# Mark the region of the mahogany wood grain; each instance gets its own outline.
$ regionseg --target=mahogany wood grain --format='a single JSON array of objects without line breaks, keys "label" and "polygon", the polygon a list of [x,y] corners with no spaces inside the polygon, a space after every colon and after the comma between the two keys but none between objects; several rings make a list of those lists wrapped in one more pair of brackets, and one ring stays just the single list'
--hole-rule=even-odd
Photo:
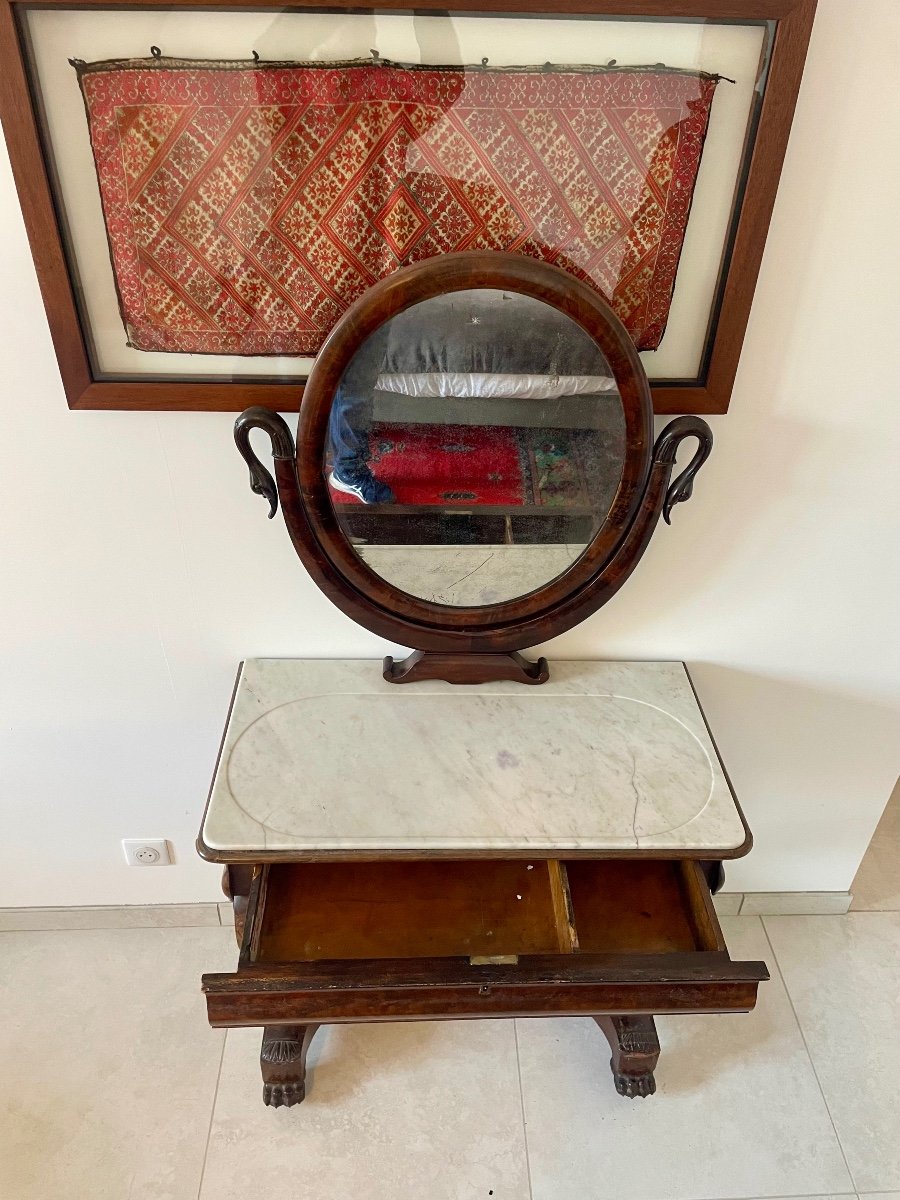
[{"label": "mahogany wood grain", "polygon": [[222,878],[222,891],[233,905],[235,935],[238,947],[242,947],[254,870],[248,863],[238,865],[225,865]]},{"label": "mahogany wood grain", "polygon": [[16,20],[17,5],[0,0],[0,116],[33,259],[47,315],[52,340],[70,407],[84,394],[91,382],[91,370],[83,337],[34,110]]},{"label": "mahogany wood grain", "polygon": [[698,864],[647,860],[636,861],[526,862],[522,860],[445,860],[436,862],[284,865],[266,867],[252,903],[253,916],[249,960],[261,962],[451,956],[512,956],[579,950],[585,953],[646,953],[725,949]]},{"label": "mahogany wood grain", "polygon": [[[719,940],[703,934],[702,897],[684,883],[682,867],[672,862],[567,862],[555,878],[571,892],[571,913],[579,952],[560,952],[560,912],[553,904],[554,884],[549,864],[500,861],[362,865],[302,864],[269,867],[266,888],[256,878],[250,900],[251,944],[258,941],[258,962],[243,955],[236,974],[203,977],[211,1023],[238,1025],[550,1014],[631,1015],[685,1011],[741,1011],[753,1006],[758,982],[768,977],[764,963],[733,963],[725,950],[697,948]],[[470,959],[487,951],[490,961]],[[690,864],[699,882],[702,868]],[[541,954],[520,949],[539,945]]]},{"label": "mahogany wood grain", "polygon": [[500,956],[551,953],[559,948],[547,862],[469,860],[436,862],[282,865],[270,867],[257,962],[334,959],[421,958],[440,956]]},{"label": "mahogany wood grain", "polygon": [[654,971],[662,982],[694,985],[768,978],[764,963],[733,963],[727,952],[694,950],[664,953],[610,953],[550,954],[522,956],[516,966],[491,962],[472,964],[466,956],[446,956],[424,959],[331,960],[246,964],[235,973],[217,973],[204,976],[204,989],[231,995],[246,991],[259,994],[314,990],[366,991],[385,987],[437,985],[455,987],[499,986],[514,981],[521,986],[608,984],[638,986]]},{"label": "mahogany wood grain", "polygon": [[[288,979],[256,975],[248,970],[234,976],[208,975],[202,977],[209,1019],[212,1026],[246,1026],[285,1023],[443,1019],[551,1015],[698,1013],[749,1011],[755,1004],[758,982],[769,977],[764,963],[701,963],[680,971],[669,955],[647,956],[642,968],[632,964],[627,969],[595,972],[592,980],[579,975],[576,966],[590,956],[556,955],[568,967],[560,980],[527,979],[531,960],[521,958],[516,967],[494,967],[509,974],[500,980],[474,974],[488,969],[457,959],[435,960],[439,963],[459,964],[456,973],[467,972],[462,981],[439,977],[438,972],[429,972],[427,962],[402,961],[401,970],[386,978],[379,961],[350,964],[305,964]],[[310,966],[343,967],[357,965],[357,978],[345,987],[333,973],[311,987]],[[685,957],[704,960],[714,957],[707,953]],[[418,972],[427,976],[420,984],[412,978]]]},{"label": "mahogany wood grain", "polygon": [[398,662],[391,656],[384,657],[382,675],[385,680],[397,684],[405,684],[431,680],[441,680],[455,684],[484,683],[511,681],[529,685],[539,685],[549,680],[549,668],[546,658],[541,657],[536,661],[530,661],[517,652],[502,654],[462,654],[415,651]]},{"label": "mahogany wood grain", "polygon": [[557,860],[549,860],[547,864],[551,896],[558,937],[559,950],[564,953],[573,953],[580,948],[567,872],[565,864]]},{"label": "mahogany wood grain", "polygon": [[682,884],[682,867],[679,862],[633,861],[567,861],[566,869],[580,951],[584,953],[666,953],[711,948],[698,941],[690,909],[697,899],[688,896]]},{"label": "mahogany wood grain", "polygon": [[211,1027],[246,1027],[304,1023],[331,1024],[409,1020],[447,1020],[553,1016],[595,1017],[598,1013],[629,1015],[740,1013],[752,1011],[756,1002],[759,977],[741,981],[710,981],[704,984],[659,983],[649,978],[637,984],[598,984],[575,988],[568,984],[540,987],[506,986],[475,994],[471,988],[405,988],[387,991],[374,989],[366,995],[337,991],[324,994],[308,992],[224,996],[216,992],[207,993],[207,1013]]},{"label": "mahogany wood grain", "polygon": [[706,949],[717,950],[725,950],[726,946],[717,918],[703,868],[697,861],[683,861],[678,864],[681,884],[687,900],[687,908],[697,945]]},{"label": "mahogany wood grain", "polygon": [[[592,0],[530,0],[460,0],[453,4],[452,12],[516,12],[546,14],[556,12],[594,16],[601,13],[624,16],[655,16],[663,18],[706,17],[713,19],[760,20],[787,17],[797,6],[799,0],[697,0],[693,4],[687,0],[616,0],[610,5]],[[444,0],[415,0],[415,4],[401,0],[370,0],[362,11],[399,11],[410,8],[420,11],[436,10],[441,16],[448,11]],[[290,8],[360,11],[359,0],[297,0],[292,0]],[[213,7],[224,10],[272,10],[271,0],[240,0],[234,3],[217,3]],[[142,0],[141,8],[197,9],[197,0]],[[73,8],[73,0],[40,0],[41,7]],[[123,7],[122,0],[91,0],[91,7]]]},{"label": "mahogany wood grain", "polygon": [[714,323],[711,353],[705,379],[705,389],[714,407],[704,411],[727,412],[735,380],[786,152],[818,0],[797,0],[783,16],[777,28],[755,142],[741,204],[741,214],[726,267],[727,272],[718,314]]}]

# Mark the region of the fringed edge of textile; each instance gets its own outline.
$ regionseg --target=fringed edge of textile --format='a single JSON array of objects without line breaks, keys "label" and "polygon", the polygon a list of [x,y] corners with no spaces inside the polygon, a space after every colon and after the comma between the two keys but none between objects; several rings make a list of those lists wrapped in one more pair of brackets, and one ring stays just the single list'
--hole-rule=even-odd
[{"label": "fringed edge of textile", "polygon": [[373,51],[372,57],[343,60],[263,60],[257,54],[248,59],[205,59],[164,56],[152,46],[152,57],[87,61],[76,58],[67,59],[79,77],[93,73],[128,70],[180,69],[232,70],[303,69],[348,69],[379,66],[410,71],[452,71],[468,73],[577,73],[581,74],[662,73],[687,76],[707,81],[735,83],[733,79],[719,74],[685,68],[670,67],[663,63],[630,65],[620,64],[614,60],[606,64],[556,64],[549,62],[530,65],[492,66],[487,58],[476,64],[447,64],[408,63],[384,58]]}]

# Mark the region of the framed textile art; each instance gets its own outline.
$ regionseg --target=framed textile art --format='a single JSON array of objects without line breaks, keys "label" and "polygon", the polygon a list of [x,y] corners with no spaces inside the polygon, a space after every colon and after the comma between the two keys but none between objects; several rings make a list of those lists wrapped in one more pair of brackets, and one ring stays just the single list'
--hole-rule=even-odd
[{"label": "framed textile art", "polygon": [[437,69],[388,63],[228,64],[158,59],[76,65],[84,95],[119,300],[129,341],[135,349],[225,355],[314,355],[341,313],[371,285],[405,263],[467,249],[513,250],[562,265],[609,297],[639,349],[657,350],[664,331],[718,77],[667,69]]},{"label": "framed textile art", "polygon": [[744,334],[813,19],[815,0],[566,1],[549,12],[522,12],[523,0],[493,0],[429,14],[431,5],[270,9],[250,2],[195,8],[170,1],[128,8],[103,0],[88,6],[0,0],[1,114],[67,396],[71,407],[241,410],[253,403],[284,411],[295,408],[314,355],[345,310],[374,284],[404,265],[456,251],[501,250],[561,266],[609,301],[643,358],[658,412],[726,412]]}]

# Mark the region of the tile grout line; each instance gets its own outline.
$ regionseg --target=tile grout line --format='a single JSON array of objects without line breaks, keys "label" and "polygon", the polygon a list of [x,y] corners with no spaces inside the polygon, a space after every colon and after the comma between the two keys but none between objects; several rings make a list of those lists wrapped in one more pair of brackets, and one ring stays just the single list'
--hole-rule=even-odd
[{"label": "tile grout line", "polygon": [[141,931],[152,929],[163,931],[170,930],[197,929],[212,929],[221,928],[221,925],[194,922],[185,924],[176,923],[160,924],[155,923],[122,925],[121,924],[57,926],[12,928],[6,929],[0,927],[0,935],[32,933],[80,933],[84,932]]},{"label": "tile grout line", "polygon": [[[19,908],[0,907],[0,933],[43,932],[63,932],[105,929],[191,928],[231,927],[232,921],[224,917],[220,907],[225,901],[154,903],[144,905],[79,905],[45,906],[46,911],[60,911],[71,914],[84,912],[98,915],[107,910],[114,912],[128,911],[133,914],[144,909],[146,916],[146,923],[121,922],[114,919],[93,921],[88,924],[77,923],[61,924],[54,922],[7,926],[3,919],[7,913],[42,912],[41,907]],[[157,921],[152,918],[158,909],[162,914],[169,908],[207,908],[213,905],[217,910],[217,921],[212,923],[187,917],[176,921]],[[719,917],[750,916],[762,917],[787,915],[794,916],[845,916],[845,912],[801,911],[770,913],[745,911],[744,904],[748,898],[759,893],[722,893],[726,896],[742,896],[739,911],[718,913]],[[885,907],[855,908],[848,910],[856,915],[867,913],[887,913],[900,911],[900,906],[888,903]]]},{"label": "tile grout line", "polygon": [[223,1030],[222,1049],[212,1099],[210,1116],[198,1187],[197,1200],[200,1200],[208,1157],[211,1139],[211,1134],[214,1121],[215,1110],[224,1059],[228,1030]]},{"label": "tile grout line", "polygon": [[533,1191],[530,1158],[528,1143],[527,1125],[524,1102],[524,1093],[522,1077],[518,1036],[518,1018],[513,1018],[514,1037],[516,1053],[517,1075],[518,1079],[523,1130],[523,1138],[525,1154],[529,1200],[533,1200]]},{"label": "tile grout line", "polygon": [[[139,905],[79,905],[12,908],[0,907],[0,933],[47,932],[71,932],[91,930],[194,928],[214,928],[223,926],[222,915],[217,901],[201,902],[180,902]],[[20,914],[34,914],[34,922],[8,924],[8,918]],[[177,919],[153,919],[157,917],[169,917],[172,909],[188,910]],[[216,910],[214,922],[202,919],[212,905]],[[74,919],[62,922],[47,914],[66,914]],[[126,914],[129,919],[116,919]]]},{"label": "tile grout line", "polygon": [[[774,1196],[761,1198],[757,1197],[734,1197],[729,1200],[860,1200],[860,1194],[855,1192],[849,1193],[809,1193]],[[887,1193],[888,1197],[893,1197],[894,1193]]]},{"label": "tile grout line", "polygon": [[859,1194],[859,1189],[849,1162],[829,1104],[822,1084],[801,1022],[798,1014],[767,927],[765,917],[759,917],[760,921],[776,967],[786,995],[813,1072],[818,1087],[836,1138],[854,1193]]},{"label": "tile grout line", "polygon": [[[804,1193],[800,1195],[795,1193],[787,1195],[762,1198],[762,1200],[860,1200],[860,1195],[855,1190],[851,1193],[843,1193],[837,1194],[833,1192],[825,1193]],[[761,1198],[754,1197],[746,1198],[732,1198],[732,1200],[761,1200]],[[893,1196],[889,1192],[887,1196]]]}]

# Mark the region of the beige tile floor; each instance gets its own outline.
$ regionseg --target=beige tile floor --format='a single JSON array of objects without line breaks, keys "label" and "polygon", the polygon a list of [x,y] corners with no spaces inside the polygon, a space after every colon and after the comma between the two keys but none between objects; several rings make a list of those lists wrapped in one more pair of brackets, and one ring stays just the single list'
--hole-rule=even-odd
[{"label": "beige tile floor", "polygon": [[656,1097],[631,1103],[615,1095],[608,1072],[606,1046],[592,1022],[580,1019],[434,1023],[341,1027],[320,1031],[310,1055],[310,1090],[305,1104],[292,1110],[266,1110],[259,1099],[258,1031],[209,1031],[197,985],[202,970],[227,969],[235,954],[231,930],[211,927],[6,932],[0,935],[0,1093],[0,1200],[244,1200],[251,1194],[342,1200],[393,1200],[410,1195],[435,1200],[715,1200],[900,1196],[900,911],[831,916],[723,918],[733,954],[767,959],[773,975],[749,1016],[660,1018],[662,1049]]},{"label": "beige tile floor", "polygon": [[593,1023],[584,1019],[432,1023],[334,1027],[320,1032],[311,1049],[308,1100],[294,1110],[266,1110],[261,1103],[256,1030],[210,1031],[197,983],[203,970],[229,969],[234,959],[233,931],[221,927],[97,928],[0,932],[0,1200],[243,1200],[258,1195],[307,1200],[661,1200],[900,1200],[900,907],[896,875],[900,851],[895,813],[887,813],[877,837],[878,871],[862,866],[854,911],[842,916],[736,916],[722,918],[732,954],[767,960],[773,979],[761,987],[758,1008],[750,1015],[659,1018],[662,1049],[656,1097],[631,1103],[614,1094],[606,1045]]}]

